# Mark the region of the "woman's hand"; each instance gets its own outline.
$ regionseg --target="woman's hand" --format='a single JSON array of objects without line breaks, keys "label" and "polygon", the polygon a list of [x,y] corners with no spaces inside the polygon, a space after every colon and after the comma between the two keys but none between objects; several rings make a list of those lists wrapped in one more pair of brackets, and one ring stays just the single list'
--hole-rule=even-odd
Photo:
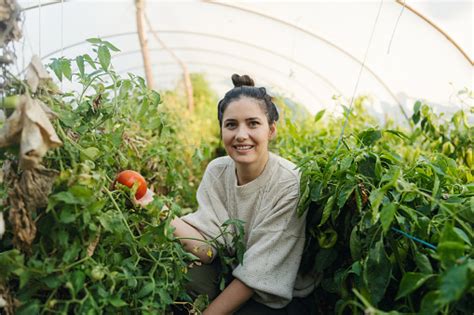
[{"label": "woman's hand", "polygon": [[148,188],[144,196],[137,200],[135,198],[133,201],[134,203],[139,205],[143,207],[144,207],[153,201],[153,199],[154,193],[149,189]]},{"label": "woman's hand", "polygon": [[253,296],[254,290],[238,279],[234,279],[224,290],[224,291],[217,296],[203,313],[203,315],[228,315],[232,314],[236,311],[246,302]]}]

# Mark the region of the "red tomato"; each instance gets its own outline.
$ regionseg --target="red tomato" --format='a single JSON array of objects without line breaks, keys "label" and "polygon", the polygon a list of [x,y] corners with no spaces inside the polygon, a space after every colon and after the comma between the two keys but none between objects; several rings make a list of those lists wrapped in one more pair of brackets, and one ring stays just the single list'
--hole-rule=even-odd
[{"label": "red tomato", "polygon": [[126,170],[121,172],[117,175],[116,181],[123,185],[128,186],[126,187],[132,188],[133,186],[136,182],[138,183],[138,187],[136,192],[135,197],[138,200],[142,198],[146,193],[147,189],[147,185],[145,179],[137,172],[130,170]]}]

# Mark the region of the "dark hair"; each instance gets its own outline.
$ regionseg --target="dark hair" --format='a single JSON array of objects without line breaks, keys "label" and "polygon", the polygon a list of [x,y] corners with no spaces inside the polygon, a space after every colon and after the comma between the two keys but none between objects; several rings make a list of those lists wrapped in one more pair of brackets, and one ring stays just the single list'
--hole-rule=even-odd
[{"label": "dark hair", "polygon": [[255,87],[253,79],[246,75],[233,74],[231,78],[234,85],[234,88],[228,91],[225,95],[223,99],[218,102],[218,118],[220,126],[222,127],[223,114],[228,105],[233,101],[239,100],[242,97],[254,98],[263,109],[267,117],[269,125],[271,125],[279,119],[279,114],[276,106],[273,102],[271,96],[267,94],[265,87]]}]

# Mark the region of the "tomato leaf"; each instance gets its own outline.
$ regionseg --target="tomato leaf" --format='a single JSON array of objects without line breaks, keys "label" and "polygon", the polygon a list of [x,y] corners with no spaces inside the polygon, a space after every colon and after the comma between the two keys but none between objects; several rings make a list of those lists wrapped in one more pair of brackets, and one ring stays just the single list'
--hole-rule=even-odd
[{"label": "tomato leaf", "polygon": [[84,76],[85,70],[84,57],[81,55],[80,55],[75,58],[75,60],[81,77]]},{"label": "tomato leaf", "polygon": [[100,46],[98,49],[98,53],[99,63],[100,63],[103,70],[107,71],[109,67],[111,58],[111,55],[108,47],[104,46]]}]

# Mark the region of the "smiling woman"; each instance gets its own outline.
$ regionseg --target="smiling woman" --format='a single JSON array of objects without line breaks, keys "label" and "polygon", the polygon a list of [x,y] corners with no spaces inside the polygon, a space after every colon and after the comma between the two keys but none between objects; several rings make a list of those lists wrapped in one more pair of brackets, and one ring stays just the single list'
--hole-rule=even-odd
[{"label": "smiling woman", "polygon": [[[189,269],[190,280],[189,291],[192,296],[206,293],[212,301],[203,314],[311,314],[311,306],[306,296],[313,290],[313,278],[298,273],[304,242],[305,218],[297,216],[296,209],[300,195],[300,174],[294,164],[268,151],[268,142],[276,136],[276,125],[279,115],[276,107],[263,87],[255,87],[251,77],[233,74],[232,79],[234,86],[218,104],[218,115],[223,143],[228,156],[215,159],[208,165],[197,194],[199,206],[196,212],[173,220],[172,224],[175,228],[175,235],[180,238],[186,250],[198,256],[204,265]],[[223,268],[232,270],[232,276],[227,279],[225,289],[219,293],[217,282],[221,267],[214,260],[218,251],[206,241],[213,240],[223,244],[233,244],[232,239],[235,235],[222,235],[221,228],[230,218],[243,221],[243,236],[244,248],[243,261]],[[234,253],[239,249],[231,248]]]}]

